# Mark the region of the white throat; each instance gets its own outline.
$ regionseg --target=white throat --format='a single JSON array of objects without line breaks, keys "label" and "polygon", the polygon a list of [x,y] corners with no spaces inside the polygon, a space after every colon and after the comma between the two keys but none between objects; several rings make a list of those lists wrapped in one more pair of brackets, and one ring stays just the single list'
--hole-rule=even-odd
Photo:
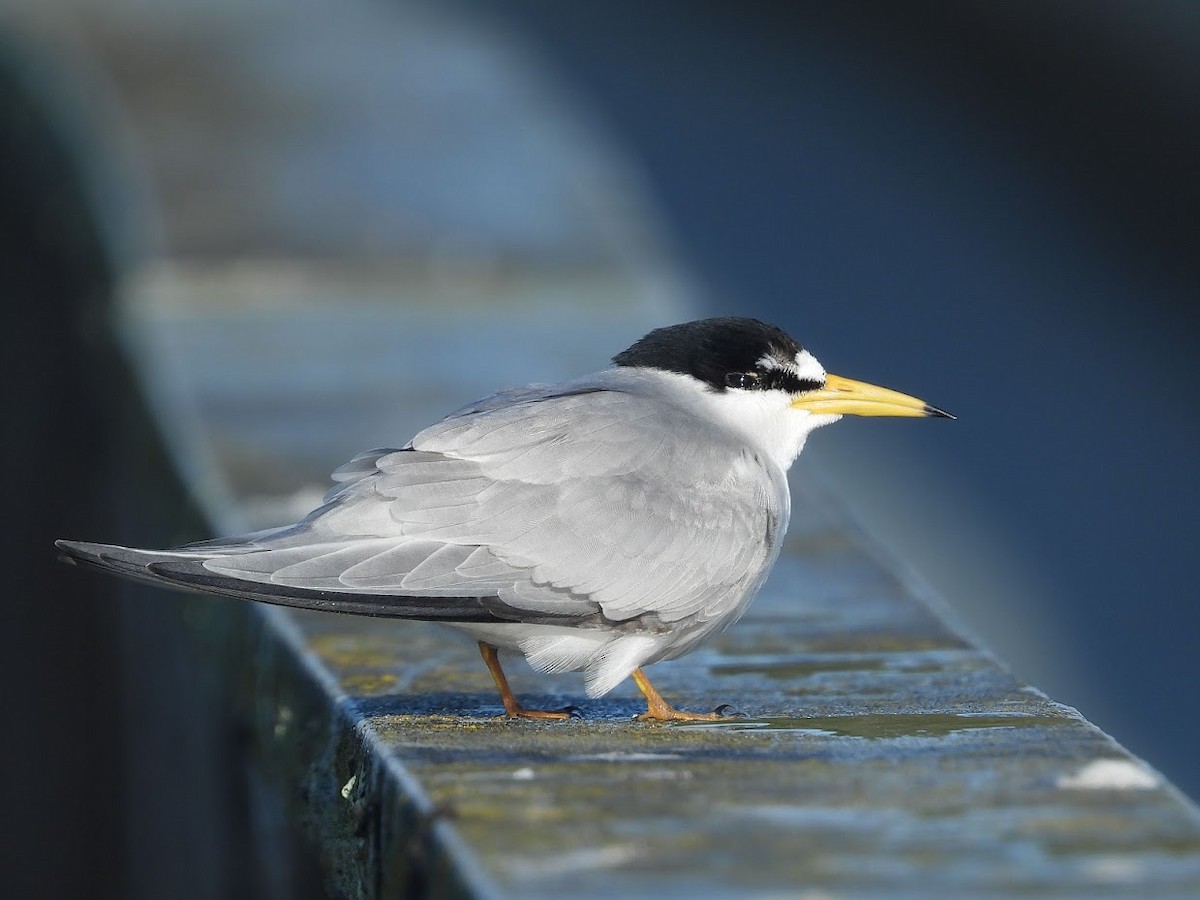
[{"label": "white throat", "polygon": [[761,448],[783,471],[787,471],[803,449],[810,433],[820,427],[836,422],[842,416],[835,414],[815,414],[791,407],[791,397],[776,391],[730,393],[705,395],[705,404],[713,417],[737,433],[749,444]]},{"label": "white throat", "polygon": [[[714,416],[742,435],[747,442],[758,445],[786,472],[804,448],[808,435],[815,429],[836,421],[842,417],[836,414],[815,414],[791,407],[792,397],[779,391],[728,391],[721,394],[707,394],[708,406]],[[793,361],[784,363],[768,355],[758,362],[762,368],[790,368],[804,381],[823,382],[827,374],[823,366],[806,350],[800,350]]]}]

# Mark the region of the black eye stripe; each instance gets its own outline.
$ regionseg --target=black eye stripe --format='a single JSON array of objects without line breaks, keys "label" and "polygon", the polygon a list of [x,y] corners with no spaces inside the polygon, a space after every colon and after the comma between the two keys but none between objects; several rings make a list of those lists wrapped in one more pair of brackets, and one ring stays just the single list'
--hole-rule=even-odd
[{"label": "black eye stripe", "polygon": [[795,371],[787,368],[767,368],[757,370],[759,374],[759,383],[762,389],[774,389],[783,390],[793,394],[817,389],[823,386],[823,382],[810,379],[801,378]]},{"label": "black eye stripe", "polygon": [[763,386],[759,372],[731,372],[726,374],[724,379],[726,387],[747,390],[761,389]]},{"label": "black eye stripe", "polygon": [[751,372],[731,372],[726,374],[724,380],[726,387],[744,390],[780,390],[792,393],[798,393],[818,389],[823,386],[823,382],[802,378],[793,371],[785,368],[759,367]]}]

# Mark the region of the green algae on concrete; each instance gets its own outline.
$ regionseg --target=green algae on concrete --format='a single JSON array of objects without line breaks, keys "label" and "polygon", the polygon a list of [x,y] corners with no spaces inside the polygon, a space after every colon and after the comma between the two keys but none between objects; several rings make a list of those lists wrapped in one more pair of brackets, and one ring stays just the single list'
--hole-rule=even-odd
[{"label": "green algae on concrete", "polygon": [[904,737],[939,737],[976,729],[1021,728],[1058,725],[1072,721],[1070,717],[1042,715],[996,715],[974,714],[917,713],[913,714],[852,715],[816,717],[771,717],[753,721],[698,725],[689,727],[724,727],[741,731],[759,729],[802,732],[809,734],[874,739],[884,739]]}]

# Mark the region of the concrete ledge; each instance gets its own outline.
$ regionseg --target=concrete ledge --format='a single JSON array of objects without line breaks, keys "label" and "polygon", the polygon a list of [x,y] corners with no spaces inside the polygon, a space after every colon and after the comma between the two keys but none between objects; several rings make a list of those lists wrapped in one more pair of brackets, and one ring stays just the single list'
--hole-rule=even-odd
[{"label": "concrete ledge", "polygon": [[450,826],[446,810],[430,799],[419,782],[384,747],[376,730],[364,719],[358,703],[306,647],[306,639],[291,616],[282,610],[220,604],[203,619],[202,642],[225,662],[222,668],[228,696],[236,702],[236,717],[249,736],[248,750],[261,776],[278,789],[286,815],[310,837],[331,893],[337,896],[488,896],[492,890],[468,847]]},{"label": "concrete ledge", "polygon": [[[256,769],[278,790],[286,816],[307,831],[333,894],[368,898],[414,893],[484,896],[840,893],[919,897],[975,893],[1147,897],[1200,892],[1200,814],[1170,785],[1075,713],[1025,686],[920,599],[816,487],[802,461],[794,474],[796,515],[780,566],[745,621],[698,652],[655,670],[656,683],[676,704],[702,709],[733,702],[743,717],[713,726],[655,727],[629,721],[639,707],[631,689],[585,703],[579,678],[537,678],[514,667],[514,688],[530,701],[582,706],[585,720],[559,724],[507,723],[474,647],[432,627],[252,608],[221,600],[187,604],[186,621],[219,674]],[[236,4],[179,4],[148,14],[141,3],[61,0],[12,6],[5,21],[48,55],[68,57],[105,83],[122,139],[95,145],[139,159],[145,208],[127,210],[122,305],[115,320],[183,476],[217,532],[287,521],[312,506],[329,470],[360,448],[402,442],[429,419],[506,382],[556,378],[593,368],[650,326],[689,316],[693,296],[629,167],[509,33],[416,4],[262,4],[252,15]],[[367,71],[386,102],[365,91],[355,72]],[[404,110],[406,128],[383,121],[384,111]]]},{"label": "concrete ledge", "polygon": [[323,854],[336,891],[352,896],[388,896],[387,887],[417,876],[476,895],[549,896],[649,896],[665,892],[731,895],[787,893],[802,889],[913,896],[1028,893],[1091,896],[1170,896],[1200,885],[1200,817],[1161,777],[1072,711],[1019,684],[991,658],[958,637],[847,539],[849,533],[813,517],[803,523],[769,588],[744,621],[710,647],[654,672],[664,692],[693,708],[734,700],[745,717],[712,726],[659,727],[630,722],[640,703],[630,692],[584,703],[579,682],[515,672],[514,687],[538,703],[581,703],[586,719],[560,725],[506,722],[474,649],[433,627],[273,611],[255,614],[255,647],[243,686],[261,765],[288,789]]}]

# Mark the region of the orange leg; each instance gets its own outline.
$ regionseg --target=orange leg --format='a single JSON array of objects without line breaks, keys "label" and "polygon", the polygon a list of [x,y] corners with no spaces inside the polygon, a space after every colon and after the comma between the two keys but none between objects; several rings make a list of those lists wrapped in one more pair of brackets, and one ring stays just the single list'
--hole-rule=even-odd
[{"label": "orange leg", "polygon": [[650,683],[639,667],[632,674],[633,680],[646,699],[648,708],[647,712],[635,717],[640,721],[657,721],[661,722],[678,721],[719,721],[729,716],[724,705],[711,713],[692,713],[676,709],[667,702]]},{"label": "orange leg", "polygon": [[574,706],[555,711],[533,710],[523,707],[512,692],[500,664],[496,648],[480,640],[478,644],[483,659],[491,674],[500,693],[507,717],[512,718],[563,720],[578,716]]}]

